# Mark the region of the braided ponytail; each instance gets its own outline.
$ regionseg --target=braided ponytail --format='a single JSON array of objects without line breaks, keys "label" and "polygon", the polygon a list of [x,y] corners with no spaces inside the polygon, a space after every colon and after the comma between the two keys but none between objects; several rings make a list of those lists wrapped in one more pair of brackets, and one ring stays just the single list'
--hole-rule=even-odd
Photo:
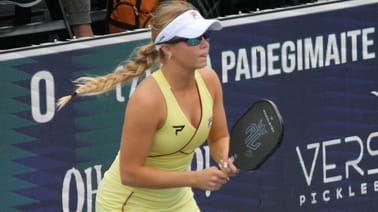
[{"label": "braided ponytail", "polygon": [[126,81],[130,79],[141,75],[155,63],[158,57],[158,52],[155,48],[154,43],[150,43],[139,47],[137,49],[135,58],[130,60],[124,61],[124,65],[122,69],[117,69],[112,72],[102,76],[92,77],[84,76],[86,77],[80,77],[73,81],[77,89],[69,95],[61,97],[57,102],[57,106],[58,110],[59,110],[69,102],[73,97],[78,96],[90,96],[102,94],[107,92],[115,88],[118,84]]}]

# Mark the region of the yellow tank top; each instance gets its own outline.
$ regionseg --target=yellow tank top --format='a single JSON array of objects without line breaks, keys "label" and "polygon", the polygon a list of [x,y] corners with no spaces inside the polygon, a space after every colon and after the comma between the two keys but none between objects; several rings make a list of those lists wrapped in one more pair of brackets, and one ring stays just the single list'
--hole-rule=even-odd
[{"label": "yellow tank top", "polygon": [[[157,131],[154,139],[153,144],[145,163],[148,166],[157,167],[163,169],[170,170],[185,171],[189,169],[193,158],[195,149],[204,143],[209,133],[212,124],[213,102],[212,98],[199,72],[195,71],[195,78],[201,102],[201,119],[198,128],[193,127],[182,111],[175,98],[170,88],[169,84],[160,69],[152,74],[164,96],[167,108],[167,116],[166,121],[162,128]],[[193,193],[190,187],[173,188],[165,189],[154,189],[126,186],[121,184],[120,180],[119,161],[119,152],[112,165],[106,172],[99,186],[96,199],[96,211],[176,211],[199,211],[198,207],[193,197]]]}]

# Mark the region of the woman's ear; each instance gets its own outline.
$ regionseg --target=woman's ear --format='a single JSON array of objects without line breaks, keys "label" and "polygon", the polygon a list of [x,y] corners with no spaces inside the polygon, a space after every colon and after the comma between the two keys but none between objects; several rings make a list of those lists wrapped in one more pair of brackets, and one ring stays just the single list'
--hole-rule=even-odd
[{"label": "woman's ear", "polygon": [[168,60],[172,57],[172,53],[168,45],[163,45],[159,48],[161,49]]}]

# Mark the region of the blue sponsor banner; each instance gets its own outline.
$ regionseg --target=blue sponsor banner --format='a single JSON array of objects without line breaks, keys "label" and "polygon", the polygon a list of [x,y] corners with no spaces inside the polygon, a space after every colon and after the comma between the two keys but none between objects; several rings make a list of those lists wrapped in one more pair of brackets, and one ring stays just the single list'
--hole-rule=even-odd
[{"label": "blue sponsor banner", "polygon": [[[378,209],[378,169],[377,165],[378,145],[378,86],[377,1],[350,1],[228,18],[222,20],[225,27],[222,31],[214,33],[211,39],[211,64],[218,74],[223,86],[225,107],[230,128],[249,106],[259,99],[265,98],[273,100],[281,111],[285,125],[284,139],[278,150],[255,172],[242,172],[218,191],[211,192],[194,189],[196,198],[202,211],[373,211]],[[148,32],[143,31],[43,46],[0,54],[1,67],[0,92],[2,102],[0,106],[1,144],[0,202],[4,211],[93,211],[97,186],[104,172],[109,166],[118,150],[124,111],[128,97],[137,83],[137,79],[105,95],[76,99],[58,113],[55,108],[56,99],[72,91],[72,80],[79,76],[108,73],[132,52],[133,48],[148,41]],[[213,164],[209,157],[209,148],[205,145],[196,150],[191,169],[202,169]]]}]

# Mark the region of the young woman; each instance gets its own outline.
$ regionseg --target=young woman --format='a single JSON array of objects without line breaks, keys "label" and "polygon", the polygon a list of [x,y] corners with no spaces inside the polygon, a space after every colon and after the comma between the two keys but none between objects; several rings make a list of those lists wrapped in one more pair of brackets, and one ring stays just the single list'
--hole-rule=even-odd
[{"label": "young woman", "polygon": [[[193,196],[192,187],[213,191],[217,190],[228,181],[229,177],[237,174],[238,170],[233,164],[233,160],[228,158],[229,144],[229,136],[223,103],[221,84],[214,70],[205,66],[209,51],[209,31],[222,29],[221,23],[216,20],[204,19],[192,5],[183,1],[163,1],[156,10],[153,16],[151,30],[152,42],[139,48],[137,57],[125,65],[123,70],[113,72],[103,76],[93,78],[83,77],[78,79],[79,85],[75,92],[70,95],[60,99],[57,106],[62,107],[75,95],[96,95],[112,89],[119,83],[142,74],[158,60],[161,64],[160,68],[140,83],[128,101],[125,114],[120,149],[111,167],[105,172],[104,177],[99,186],[96,199],[96,211],[200,211]],[[216,166],[197,171],[189,170],[190,165],[196,148],[203,144],[207,139],[212,158],[222,165]]]}]

